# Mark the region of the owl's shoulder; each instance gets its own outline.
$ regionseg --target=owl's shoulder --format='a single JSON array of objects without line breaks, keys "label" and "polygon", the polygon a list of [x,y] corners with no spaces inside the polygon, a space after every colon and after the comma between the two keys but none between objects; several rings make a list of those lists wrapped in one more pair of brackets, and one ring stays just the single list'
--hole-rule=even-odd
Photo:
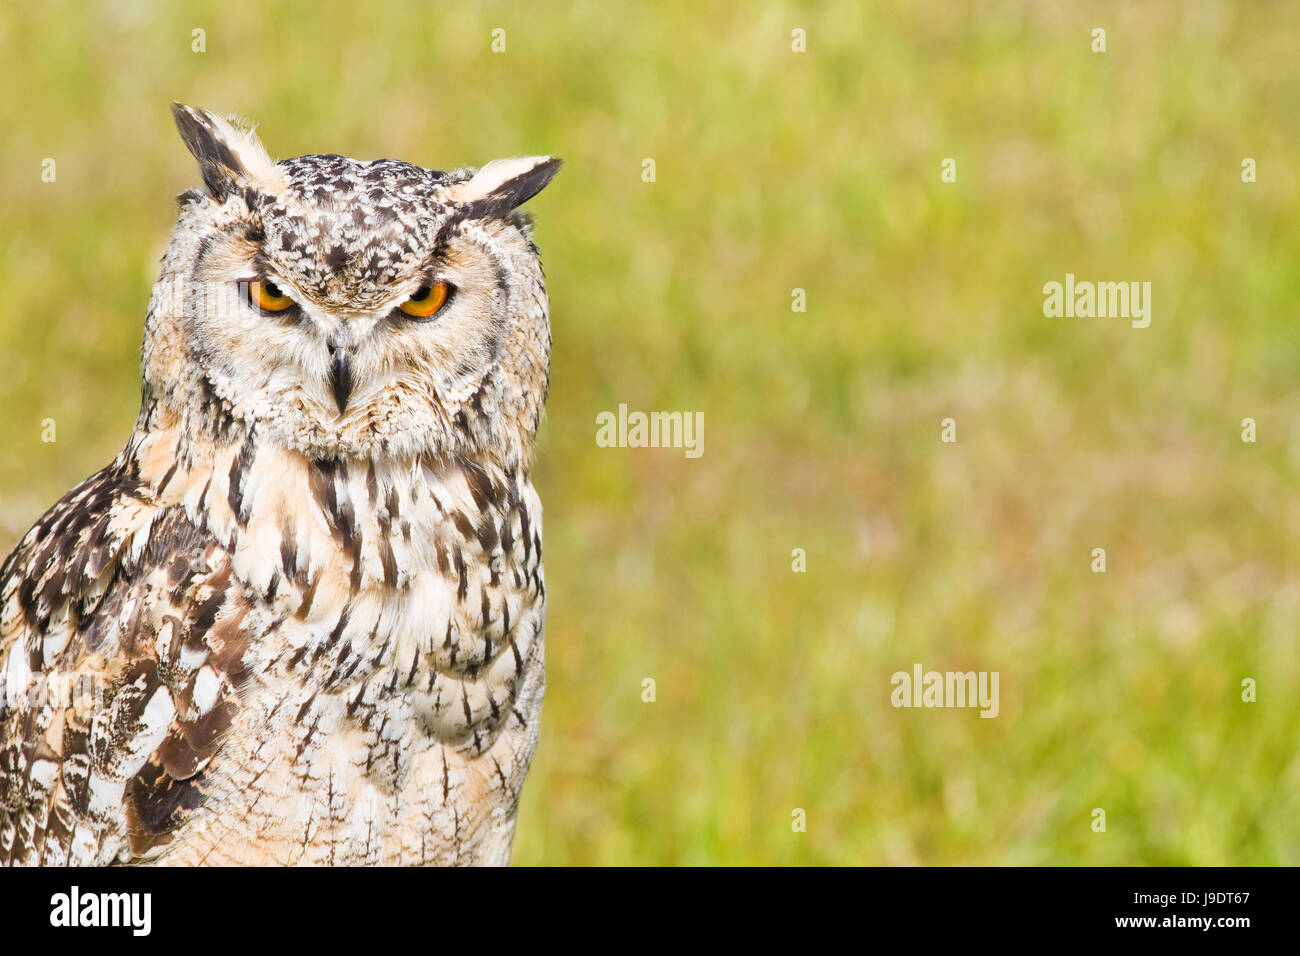
[{"label": "owl's shoulder", "polygon": [[127,456],[78,485],[42,517],[6,561],[0,580],[0,862],[95,864],[143,854],[168,838],[185,814],[201,802],[199,777],[233,720],[245,650],[255,630],[253,608],[233,579],[229,551],[176,504],[161,502]]}]

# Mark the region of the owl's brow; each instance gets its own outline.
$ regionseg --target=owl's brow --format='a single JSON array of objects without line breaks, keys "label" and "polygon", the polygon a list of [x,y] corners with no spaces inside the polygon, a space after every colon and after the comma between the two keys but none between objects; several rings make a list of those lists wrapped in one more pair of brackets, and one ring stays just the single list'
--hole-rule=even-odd
[{"label": "owl's brow", "polygon": [[252,264],[254,271],[261,277],[280,276],[279,272],[273,268],[262,250],[258,249],[254,254],[252,258]]},{"label": "owl's brow", "polygon": [[503,215],[499,213],[474,209],[475,203],[455,209],[441,224],[430,242],[429,260],[447,260],[450,241],[460,234],[460,229],[468,223],[486,218],[495,218],[517,228],[522,228],[527,219],[527,214],[517,209]]},{"label": "owl's brow", "polygon": [[431,248],[430,258],[445,258],[447,247],[451,239],[461,226],[470,219],[468,207],[457,207],[452,212],[439,226],[430,244]]}]

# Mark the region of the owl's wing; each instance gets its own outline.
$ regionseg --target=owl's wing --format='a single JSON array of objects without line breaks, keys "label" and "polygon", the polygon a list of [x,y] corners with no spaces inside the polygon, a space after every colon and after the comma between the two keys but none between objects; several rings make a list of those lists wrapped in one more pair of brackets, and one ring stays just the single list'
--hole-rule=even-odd
[{"label": "owl's wing", "polygon": [[162,507],[125,454],[118,462],[74,488],[34,526],[0,569],[0,864],[101,865],[161,851],[178,825],[204,800],[203,771],[222,742],[238,708],[237,688],[245,677],[243,658],[249,639],[249,608],[232,582],[229,553],[209,533],[195,526],[179,503]]}]

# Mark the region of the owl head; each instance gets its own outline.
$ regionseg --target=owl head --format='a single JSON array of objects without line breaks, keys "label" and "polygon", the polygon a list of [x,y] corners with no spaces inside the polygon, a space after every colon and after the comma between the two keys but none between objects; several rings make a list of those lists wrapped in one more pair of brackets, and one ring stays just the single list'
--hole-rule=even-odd
[{"label": "owl head", "polygon": [[144,405],[150,418],[182,419],[185,432],[233,436],[255,430],[259,438],[317,458],[353,457],[492,456],[507,464],[526,463],[546,395],[550,344],[547,297],[528,218],[517,208],[547,185],[561,162],[546,156],[501,160],[448,174],[393,160],[360,161],[335,155],[312,155],[273,162],[249,128],[211,113],[174,104],[174,116],[183,140],[198,161],[204,185],[180,195],[180,213],[149,308],[144,345]]}]

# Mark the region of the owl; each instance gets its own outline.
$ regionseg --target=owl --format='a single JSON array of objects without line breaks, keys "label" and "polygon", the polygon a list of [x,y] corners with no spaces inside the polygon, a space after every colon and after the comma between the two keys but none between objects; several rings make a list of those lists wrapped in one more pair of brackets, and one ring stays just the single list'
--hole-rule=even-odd
[{"label": "owl", "polygon": [[505,864],[508,860],[522,784],[536,746],[544,684],[544,605],[541,506],[529,476],[532,450],[548,387],[551,339],[546,288],[524,203],[546,186],[561,164],[552,157],[515,158],[445,174],[398,161],[311,155],[275,162],[244,123],[174,103],[175,121],[205,183],[179,196],[179,216],[148,306],[142,350],[142,405],[134,430],[116,460],[69,492],[33,526],[0,568],[0,863],[54,865]]}]

